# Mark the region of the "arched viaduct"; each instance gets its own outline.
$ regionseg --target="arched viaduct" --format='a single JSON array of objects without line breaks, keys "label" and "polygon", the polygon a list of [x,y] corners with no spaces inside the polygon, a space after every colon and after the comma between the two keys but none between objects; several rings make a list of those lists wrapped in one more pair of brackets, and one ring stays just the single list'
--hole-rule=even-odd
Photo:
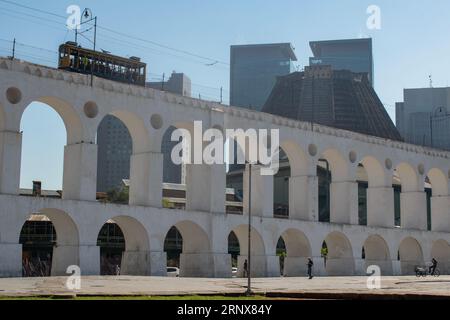
[{"label": "arched viaduct", "polygon": [[[83,275],[99,274],[100,252],[97,242],[98,232],[106,221],[113,220],[123,229],[126,246],[122,259],[122,273],[134,275],[165,275],[164,239],[170,228],[176,226],[183,238],[183,251],[180,258],[182,276],[231,277],[231,257],[228,253],[227,237],[232,230],[239,240],[241,253],[238,260],[241,266],[247,255],[248,181],[244,181],[244,215],[233,215],[225,213],[225,194],[226,172],[224,165],[188,165],[186,181],[186,210],[162,209],[162,165],[161,142],[165,131],[171,126],[190,129],[194,121],[202,121],[205,128],[279,129],[281,147],[288,157],[291,168],[289,183],[289,219],[275,218],[273,212],[273,177],[260,175],[258,166],[254,169],[252,181],[252,213],[253,217],[252,262],[254,276],[279,276],[280,266],[276,252],[277,240],[282,237],[286,245],[285,275],[290,276],[304,275],[307,256],[315,260],[316,272],[322,275],[364,275],[368,265],[377,264],[385,275],[412,274],[415,265],[423,264],[433,256],[439,258],[441,273],[450,273],[450,206],[449,195],[450,153],[327,127],[300,122],[271,115],[179,96],[164,92],[97,79],[91,88],[88,77],[22,62],[0,59],[0,276],[20,276],[22,272],[22,248],[19,239],[21,228],[29,216],[36,213],[45,215],[53,222],[57,235],[57,243],[53,252],[52,275],[64,274],[68,265],[80,265]],[[67,132],[67,144],[64,149],[63,199],[19,196],[19,186],[22,139],[20,123],[23,112],[33,102],[42,102],[53,108],[63,119]],[[127,126],[133,141],[131,161],[129,206],[96,202],[97,145],[96,140],[97,128],[102,119],[109,114],[116,116]],[[318,222],[318,181],[316,168],[320,159],[329,161],[332,178],[330,189],[330,223]],[[358,225],[358,189],[356,178],[357,168],[363,166],[367,174],[367,226]],[[394,227],[394,196],[392,181],[394,174],[401,179],[401,227]],[[431,230],[427,230],[427,201],[424,189],[425,179],[431,184]],[[324,240],[329,250],[326,266],[320,254]]]}]

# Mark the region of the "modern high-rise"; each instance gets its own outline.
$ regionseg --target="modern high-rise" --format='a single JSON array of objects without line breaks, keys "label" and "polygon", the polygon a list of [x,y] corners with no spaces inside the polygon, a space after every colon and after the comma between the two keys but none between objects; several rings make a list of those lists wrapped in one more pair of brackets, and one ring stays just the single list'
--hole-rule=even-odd
[{"label": "modern high-rise", "polygon": [[[98,150],[97,191],[104,192],[119,188],[122,184],[122,179],[129,179],[130,169],[130,157],[132,153],[132,139],[126,126],[117,118],[111,115],[107,115],[102,121],[99,126],[97,137]],[[163,182],[174,183],[182,183],[182,167],[171,162],[171,149],[178,143],[170,141],[171,134],[175,128],[171,126],[166,132],[163,138],[161,151],[164,157],[163,178]],[[145,86],[186,96],[191,96],[191,82],[189,78],[182,73],[173,73],[168,81],[147,83]]]},{"label": "modern high-rise", "polygon": [[275,43],[271,44],[235,45],[230,47],[230,105],[256,110],[260,111],[272,90],[278,76],[286,75],[294,71],[293,61],[297,61],[293,46],[289,43]]},{"label": "modern high-rise", "polygon": [[374,85],[374,67],[372,49],[372,38],[363,38],[361,39],[348,39],[336,40],[314,41],[310,42],[310,47],[314,56],[309,58],[310,66],[319,65],[331,65],[334,70],[348,70],[357,73],[367,73],[369,81],[372,86]]},{"label": "modern high-rise", "polygon": [[445,87],[441,88],[426,88],[404,89],[404,102],[400,102],[396,103],[396,124],[399,131],[405,141],[410,143],[438,148],[446,150],[450,150],[450,87]]},{"label": "modern high-rise", "polygon": [[130,157],[132,153],[132,140],[128,130],[124,123],[117,118],[111,115],[107,115],[102,121],[99,126],[97,134],[98,155],[97,172],[97,192],[107,192],[118,188],[121,184],[123,179],[129,179],[130,169]]}]

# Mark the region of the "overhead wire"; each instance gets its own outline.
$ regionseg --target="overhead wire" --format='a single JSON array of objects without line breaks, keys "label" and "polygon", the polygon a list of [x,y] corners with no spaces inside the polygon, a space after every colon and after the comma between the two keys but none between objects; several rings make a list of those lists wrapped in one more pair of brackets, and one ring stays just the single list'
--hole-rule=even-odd
[{"label": "overhead wire", "polygon": [[[173,47],[150,40],[117,31],[97,24],[97,28],[110,33],[106,34],[103,32],[98,34],[98,38],[107,41],[110,45],[112,41],[119,45],[125,44],[132,46],[136,49],[146,50],[149,54],[168,56],[221,69],[228,69],[229,63],[220,60]],[[17,11],[10,8],[0,8],[11,13],[0,12],[0,14],[4,14],[11,17],[27,21],[58,30],[62,29],[55,26],[43,24],[30,19],[36,19],[56,24],[60,26],[61,22],[45,17],[39,16]],[[220,100],[220,91],[222,91],[222,100],[224,100],[225,92],[229,92],[227,90],[195,83],[191,83],[193,87],[199,87],[203,88],[202,90],[198,89],[199,93],[206,97],[216,100]],[[67,17],[55,13],[21,4],[13,1],[4,0],[0,0],[1,2],[19,7],[25,9],[63,19]],[[212,90],[217,91],[218,98],[211,97],[210,95],[201,94],[206,90],[203,89]],[[165,50],[170,50],[179,54],[175,54],[170,52],[158,50],[158,49],[143,45],[142,43],[153,45]],[[50,60],[29,53],[27,56],[36,58],[42,61],[53,62]],[[92,43],[92,41],[82,34],[91,30],[87,30],[77,33],[84,39]],[[53,53],[58,53],[44,48],[39,48],[35,46],[28,47]],[[120,37],[128,38],[126,40],[112,37],[110,34]],[[128,39],[133,39],[141,43],[133,42]],[[23,15],[18,16],[14,14]],[[66,36],[70,30],[68,30]],[[186,56],[178,55],[181,54]]]}]

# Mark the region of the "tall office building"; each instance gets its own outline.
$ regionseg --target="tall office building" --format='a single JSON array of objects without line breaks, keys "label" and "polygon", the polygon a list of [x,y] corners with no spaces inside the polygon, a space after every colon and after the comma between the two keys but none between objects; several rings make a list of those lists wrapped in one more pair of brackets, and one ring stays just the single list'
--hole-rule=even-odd
[{"label": "tall office building", "polygon": [[319,65],[331,65],[334,70],[349,70],[356,73],[367,73],[369,81],[372,86],[374,85],[374,67],[372,49],[372,38],[365,38],[363,39],[351,39],[337,40],[315,41],[310,42],[310,46],[314,56],[309,59],[310,63],[310,66]]},{"label": "tall office building", "polygon": [[123,179],[128,179],[130,172],[130,157],[132,153],[132,139],[126,126],[117,118],[111,115],[107,115],[102,121],[99,126],[97,134],[98,155],[97,170],[97,192],[107,192],[120,186]]},{"label": "tall office building", "polygon": [[260,111],[273,88],[276,81],[277,76],[285,75],[290,73],[294,70],[293,61],[297,61],[292,45],[289,43],[276,43],[272,44],[233,45],[230,50],[230,105],[256,110]]},{"label": "tall office building", "polygon": [[428,88],[404,89],[404,102],[396,103],[396,124],[399,131],[405,141],[410,143],[438,148],[446,150],[450,150],[450,87],[442,88]]},{"label": "tall office building", "polygon": [[[100,123],[97,136],[98,152],[97,185],[97,191],[102,192],[106,192],[121,187],[123,179],[129,179],[130,169],[130,157],[132,153],[132,139],[126,126],[117,118],[111,115],[107,115]],[[175,128],[171,126],[166,132],[163,138],[161,151],[164,158],[163,181],[170,183],[182,183],[183,179],[183,171],[180,165],[174,164],[171,160],[171,149],[178,143],[170,141],[171,134]],[[168,81],[164,82],[155,82],[147,83],[147,87],[158,89],[186,96],[191,96],[191,81],[187,76],[181,73],[173,73]]]}]

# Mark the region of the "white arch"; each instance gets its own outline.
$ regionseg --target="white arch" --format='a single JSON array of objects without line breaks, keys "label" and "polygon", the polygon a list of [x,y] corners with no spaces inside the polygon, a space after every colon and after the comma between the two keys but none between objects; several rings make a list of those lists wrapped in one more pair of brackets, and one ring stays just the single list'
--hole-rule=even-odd
[{"label": "white arch", "polygon": [[376,265],[380,267],[382,275],[393,275],[392,261],[390,259],[390,254],[388,246],[385,240],[379,235],[371,235],[364,241],[365,263],[365,269],[367,270],[368,266],[372,265]]},{"label": "white arch", "polygon": [[440,270],[441,274],[450,274],[450,245],[446,240],[440,239],[435,241],[434,241],[432,246],[431,253],[431,258],[435,258],[438,262],[438,267]]},{"label": "white arch", "polygon": [[427,175],[430,181],[430,183],[432,187],[432,196],[446,196],[449,194],[448,179],[445,173],[440,169],[436,168],[431,168],[433,169],[430,169]]},{"label": "white arch", "polygon": [[137,154],[146,152],[150,151],[150,140],[147,128],[142,117],[139,116],[132,112],[123,110],[117,110],[109,113],[122,121],[127,128],[132,138],[132,146],[133,154]]},{"label": "white arch", "polygon": [[337,149],[329,148],[322,152],[322,157],[329,162],[332,179],[333,182],[346,181],[348,180],[350,172],[348,162]]},{"label": "white arch", "polygon": [[422,249],[418,241],[414,238],[408,236],[401,241],[399,247],[399,254],[401,266],[401,273],[404,275],[411,275],[415,273],[415,267],[424,265],[424,261]]},{"label": "white arch", "polygon": [[124,275],[139,275],[143,276],[152,274],[151,273],[149,261],[150,257],[150,245],[148,232],[141,222],[131,216],[120,215],[108,220],[115,222],[120,228],[124,236],[125,244],[125,250],[122,255],[121,269],[120,273]]},{"label": "white arch", "polygon": [[403,163],[398,164],[396,168],[396,172],[397,172],[400,179],[402,190],[402,192],[410,192],[421,191],[421,187],[418,182],[418,176],[416,170],[409,164],[405,162],[401,162]]},{"label": "white arch", "polygon": [[291,228],[287,228],[281,235],[285,243],[286,247],[286,253],[288,257],[302,257],[306,258],[312,256],[312,252],[310,243],[308,239],[305,234],[301,231],[297,229]]},{"label": "white arch", "polygon": [[307,271],[307,259],[312,256],[312,252],[310,243],[308,239],[305,234],[301,231],[293,228],[289,228],[282,233],[281,237],[284,241],[286,248],[286,257],[284,261],[284,268],[283,272],[285,276],[302,276],[306,275]]},{"label": "white arch", "polygon": [[67,145],[69,145],[81,142],[84,138],[84,128],[80,117],[73,106],[69,103],[63,99],[52,96],[43,96],[35,99],[29,100],[25,108],[21,110],[20,119],[21,119],[25,110],[29,107],[32,102],[38,102],[43,103],[54,109],[59,115],[63,121],[66,129],[67,135]]},{"label": "white arch", "polygon": [[[78,227],[68,213],[62,210],[53,208],[44,208],[33,214],[45,215],[52,223],[55,229],[56,235],[56,245],[53,250],[51,273],[52,276],[59,276],[66,275],[66,270],[69,265],[80,265],[79,254],[79,232]],[[18,232],[17,239],[19,239],[21,231],[25,222],[25,220]]]},{"label": "white arch", "polygon": [[[178,222],[173,226],[177,228],[181,235],[183,239],[183,254],[200,253],[209,253],[211,246],[209,237],[205,230],[200,226],[196,223],[188,220]],[[166,236],[170,229],[170,227],[166,234]]]},{"label": "white arch", "polygon": [[140,221],[132,217],[123,215],[119,215],[112,218],[111,220],[115,222],[119,226],[123,233],[125,240],[125,251],[146,252],[150,251],[149,235],[147,230]]},{"label": "white arch", "polygon": [[[206,231],[196,223],[188,220],[184,220],[176,223],[176,224],[172,226],[177,228],[181,235],[183,240],[183,245],[182,252],[180,256],[180,277],[213,277],[215,273],[215,262],[211,253],[211,246],[209,237]],[[167,234],[172,227],[168,229]]]},{"label": "white arch", "polygon": [[[233,228],[228,234],[232,231],[234,232],[239,241],[241,255],[248,255],[248,225],[242,224]],[[251,249],[252,254],[257,255],[265,255],[265,247],[263,239],[259,232],[254,228],[252,226]]]},{"label": "white arch", "polygon": [[326,266],[326,271],[328,275],[332,276],[336,276],[353,275],[355,269],[353,253],[350,241],[348,239],[342,232],[334,231],[327,235],[324,241],[327,245],[328,251]]},{"label": "white arch", "polygon": [[311,161],[309,157],[307,156],[305,152],[296,142],[289,140],[285,140],[280,143],[281,148],[286,154],[288,158],[291,169],[291,176],[301,176],[310,174],[309,170]]},{"label": "white arch", "polygon": [[[267,268],[266,263],[266,256],[265,247],[263,239],[261,235],[256,229],[252,227],[251,236],[251,271],[252,276],[258,277],[262,277],[266,276],[266,272]],[[227,238],[230,232],[234,232],[239,242],[240,248],[240,254],[238,257],[238,275],[243,277],[244,273],[244,263],[248,258],[248,225],[243,224],[233,227],[227,234]]]},{"label": "white arch", "polygon": [[387,176],[383,167],[379,160],[372,156],[365,156],[360,162],[363,166],[368,176],[368,186],[372,188],[380,187],[384,187],[390,185],[390,182],[387,181]]}]

